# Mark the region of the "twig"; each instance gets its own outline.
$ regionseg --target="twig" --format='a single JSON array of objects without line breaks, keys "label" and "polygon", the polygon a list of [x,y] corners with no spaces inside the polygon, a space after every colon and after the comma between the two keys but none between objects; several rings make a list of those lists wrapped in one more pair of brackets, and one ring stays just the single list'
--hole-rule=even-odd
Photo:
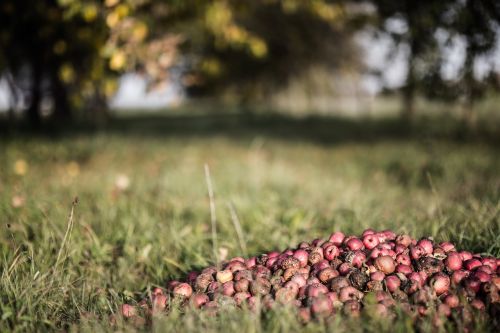
[{"label": "twig", "polygon": [[205,175],[207,186],[209,200],[211,220],[211,227],[212,241],[213,253],[217,266],[219,263],[217,249],[218,249],[217,242],[216,209],[215,203],[215,199],[209,167],[207,163],[204,164]]},{"label": "twig", "polygon": [[239,241],[240,247],[243,252],[244,255],[247,256],[247,251],[246,244],[242,228],[237,214],[232,203],[233,202],[228,202],[227,205],[230,212],[231,218],[231,222],[232,220]]}]

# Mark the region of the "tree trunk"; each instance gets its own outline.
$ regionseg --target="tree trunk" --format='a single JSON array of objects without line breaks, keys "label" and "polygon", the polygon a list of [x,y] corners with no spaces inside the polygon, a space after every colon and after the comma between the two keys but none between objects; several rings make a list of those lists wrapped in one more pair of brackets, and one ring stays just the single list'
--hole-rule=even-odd
[{"label": "tree trunk", "polygon": [[17,109],[19,101],[19,97],[17,89],[14,78],[11,72],[7,70],[6,77],[7,83],[11,94],[10,99],[10,103],[8,112],[8,116],[9,122],[12,126],[15,120],[15,110]]},{"label": "tree trunk", "polygon": [[465,73],[464,74],[464,83],[465,95],[464,93],[465,100],[463,104],[462,116],[462,120],[464,124],[468,129],[473,130],[475,129],[477,122],[477,115],[474,108],[475,100],[475,93],[474,89],[475,81],[473,71],[474,56],[469,48],[465,51],[467,52],[465,61],[464,66]]},{"label": "tree trunk", "polygon": [[54,117],[56,121],[62,122],[71,120],[72,115],[68,99],[67,91],[65,86],[61,80],[58,74],[58,67],[54,65],[51,69],[50,79],[51,83],[52,96],[54,104]]},{"label": "tree trunk", "polygon": [[104,127],[107,123],[110,117],[108,104],[106,96],[102,92],[99,84],[95,82],[94,87],[94,91],[93,95],[86,108],[88,114],[86,119],[90,120],[93,125],[99,128]]},{"label": "tree trunk", "polygon": [[463,106],[463,115],[462,113],[463,121],[464,125],[470,130],[474,130],[476,129],[477,121],[477,114],[474,107],[475,102],[473,96],[466,96],[466,99]]},{"label": "tree trunk", "polygon": [[402,92],[403,94],[403,103],[402,118],[405,120],[410,121],[414,118],[415,110],[415,96],[416,82],[414,60],[414,56],[415,46],[412,41],[410,44],[410,52],[408,56],[408,71],[405,85]]},{"label": "tree trunk", "polygon": [[414,87],[407,84],[407,85],[403,90],[403,103],[402,118],[406,120],[410,121],[414,118],[415,110],[415,100]]},{"label": "tree trunk", "polygon": [[27,114],[28,120],[30,124],[34,129],[39,128],[41,124],[40,107],[41,102],[42,98],[41,86],[42,78],[42,64],[38,61],[34,61],[32,65],[32,71],[31,94],[31,99],[29,108],[27,110]]}]

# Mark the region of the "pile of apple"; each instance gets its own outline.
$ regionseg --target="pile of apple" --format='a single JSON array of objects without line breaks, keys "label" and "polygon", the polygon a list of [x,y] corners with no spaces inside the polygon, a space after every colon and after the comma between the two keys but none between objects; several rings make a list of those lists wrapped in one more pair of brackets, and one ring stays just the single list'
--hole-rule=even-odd
[{"label": "pile of apple", "polygon": [[361,237],[347,236],[340,232],[333,233],[327,240],[319,239],[298,244],[297,248],[278,252],[274,251],[246,259],[239,257],[233,258],[217,267],[212,265],[199,272],[190,272],[184,282],[170,281],[165,289],[155,288],[151,294],[136,305],[122,304],[121,313],[125,318],[146,320],[156,313],[167,312],[174,304],[196,308],[214,314],[225,307],[246,307],[252,310],[264,311],[279,305],[296,307],[299,317],[304,323],[315,318],[326,318],[341,313],[357,317],[365,309],[385,317],[402,310],[414,318],[429,317],[438,322],[448,317],[466,321],[478,313],[490,312],[494,318],[500,315],[500,259],[457,250],[451,242],[436,243],[430,238],[423,238],[418,241],[405,234],[398,235],[388,230],[379,232],[369,229],[363,232]]}]

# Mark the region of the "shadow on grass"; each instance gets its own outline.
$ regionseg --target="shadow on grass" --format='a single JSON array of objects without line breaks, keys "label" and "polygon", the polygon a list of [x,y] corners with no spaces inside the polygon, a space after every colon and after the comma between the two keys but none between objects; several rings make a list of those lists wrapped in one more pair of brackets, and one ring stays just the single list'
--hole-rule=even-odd
[{"label": "shadow on grass", "polygon": [[21,137],[41,136],[57,139],[66,137],[91,135],[99,133],[128,136],[166,138],[173,137],[198,138],[218,136],[240,139],[250,139],[256,136],[260,136],[289,141],[307,141],[322,144],[333,144],[351,142],[365,142],[438,139],[453,142],[473,142],[486,144],[496,147],[500,142],[500,125],[484,122],[479,124],[474,131],[468,130],[461,122],[449,117],[421,117],[410,123],[397,118],[353,118],[317,115],[299,118],[287,115],[274,113],[212,113],[201,114],[170,114],[166,113],[148,114],[137,113],[112,116],[106,124],[98,128],[94,126],[84,123],[49,128],[36,132],[30,131],[27,126],[17,126],[13,129],[7,122],[0,119],[0,136],[6,139]]}]

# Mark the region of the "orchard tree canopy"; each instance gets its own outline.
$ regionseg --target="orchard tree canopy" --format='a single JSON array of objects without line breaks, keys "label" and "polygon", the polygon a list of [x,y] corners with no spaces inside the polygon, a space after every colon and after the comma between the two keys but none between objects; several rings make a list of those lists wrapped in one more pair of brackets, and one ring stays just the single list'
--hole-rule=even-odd
[{"label": "orchard tree canopy", "polygon": [[[40,123],[40,105],[43,95],[51,95],[54,105],[54,115],[58,118],[67,118],[71,116],[71,110],[94,100],[103,106],[106,97],[112,94],[116,86],[115,79],[120,72],[134,65],[134,61],[143,53],[153,56],[155,52],[147,52],[146,47],[168,55],[174,52],[177,40],[169,39],[163,42],[147,43],[149,25],[136,14],[145,3],[141,1],[126,1],[108,0],[101,2],[74,0],[43,0],[34,2],[27,0],[5,0],[0,6],[0,43],[3,68],[9,71],[17,79],[29,98],[28,116],[34,124]],[[157,66],[168,65],[163,61],[156,61]]]},{"label": "orchard tree canopy", "polygon": [[[488,75],[478,81],[473,72],[474,63],[480,56],[489,55],[494,51],[500,29],[500,2],[493,0],[484,0],[480,1],[468,0],[420,1],[404,0],[400,1],[380,0],[373,0],[378,16],[377,25],[380,31],[387,33],[392,39],[396,48],[405,47],[407,54],[407,77],[403,87],[404,111],[408,117],[413,113],[415,96],[418,91],[432,98],[445,99],[456,99],[462,95],[467,101],[466,110],[471,111],[473,101],[484,94],[494,80]],[[447,60],[443,55],[443,47],[448,47],[457,38],[465,42],[464,56],[465,60],[460,69],[457,78],[450,79],[443,77],[443,62]],[[492,66],[488,74],[494,75]],[[444,40],[440,44],[439,36]]]},{"label": "orchard tree canopy", "polygon": [[[30,99],[28,114],[33,123],[40,123],[40,105],[43,95],[48,92],[54,103],[54,114],[60,118],[70,117],[72,109],[86,104],[103,106],[106,98],[115,91],[117,74],[131,70],[142,70],[156,83],[168,77],[168,69],[175,65],[182,66],[186,73],[185,84],[193,88],[193,92],[217,92],[229,86],[239,86],[241,93],[252,94],[265,83],[271,85],[283,83],[288,77],[306,69],[309,64],[318,62],[330,65],[339,65],[350,51],[346,30],[347,13],[341,2],[280,0],[257,0],[249,2],[217,0],[158,1],[152,0],[110,0],[102,1],[62,0],[42,0],[35,3],[27,0],[5,0],[0,7],[2,67],[23,83]],[[181,51],[183,55],[182,59],[178,56]]]},{"label": "orchard tree canopy", "polygon": [[[411,115],[415,93],[432,83],[444,87],[453,85],[443,81],[439,73],[441,57],[435,33],[445,30],[450,37],[458,35],[465,39],[467,55],[460,82],[472,82],[470,73],[475,58],[494,49],[500,14],[500,5],[494,0],[395,1],[377,0],[366,1],[344,0],[160,0],[40,0],[35,2],[27,0],[3,0],[0,5],[0,69],[9,75],[28,99],[28,115],[33,124],[40,123],[40,106],[46,95],[51,97],[55,119],[69,119],[73,110],[88,110],[92,115],[105,109],[107,99],[115,92],[119,75],[130,70],[146,73],[153,86],[167,78],[172,67],[177,66],[183,74],[183,83],[191,94],[223,94],[229,90],[242,101],[268,96],[294,78],[299,77],[313,65],[331,69],[355,67],[360,70],[360,61],[353,35],[370,23],[393,38],[395,47],[405,46],[407,50],[408,73],[403,91],[407,113]],[[404,22],[403,29],[391,29],[391,21]],[[475,89],[468,88],[470,97]]]}]

